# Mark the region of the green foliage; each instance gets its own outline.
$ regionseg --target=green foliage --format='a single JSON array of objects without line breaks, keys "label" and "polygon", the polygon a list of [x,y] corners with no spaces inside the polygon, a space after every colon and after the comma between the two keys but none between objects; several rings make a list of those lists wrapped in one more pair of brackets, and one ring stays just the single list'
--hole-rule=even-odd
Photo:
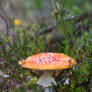
[{"label": "green foliage", "polygon": [[42,8],[42,4],[43,0],[39,0],[38,2],[38,0],[34,0],[34,4],[36,7],[37,8]]},{"label": "green foliage", "polygon": [[36,85],[37,81],[37,78],[35,77],[31,79],[26,83],[24,83],[25,87],[29,87],[28,86],[32,87],[35,91],[35,92],[39,92],[37,90],[37,83]]}]

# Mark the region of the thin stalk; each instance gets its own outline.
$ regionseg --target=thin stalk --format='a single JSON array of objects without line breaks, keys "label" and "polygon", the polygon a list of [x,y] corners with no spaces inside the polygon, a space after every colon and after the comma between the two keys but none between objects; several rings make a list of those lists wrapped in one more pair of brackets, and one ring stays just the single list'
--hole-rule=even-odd
[{"label": "thin stalk", "polygon": [[6,18],[2,15],[0,13],[0,16],[4,21],[6,25],[7,35],[7,41],[8,39],[9,33],[8,26],[8,22]]},{"label": "thin stalk", "polygon": [[15,40],[15,34],[14,30],[15,32],[14,20],[16,18],[13,17],[12,21],[13,19],[13,40]]}]

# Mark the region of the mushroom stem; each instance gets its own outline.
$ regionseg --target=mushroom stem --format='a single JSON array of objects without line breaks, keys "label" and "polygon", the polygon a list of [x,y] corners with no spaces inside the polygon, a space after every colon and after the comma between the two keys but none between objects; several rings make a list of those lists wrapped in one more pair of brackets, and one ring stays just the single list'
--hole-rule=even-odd
[{"label": "mushroom stem", "polygon": [[54,85],[58,85],[57,84],[55,80],[51,75],[51,72],[47,71],[44,72],[44,73],[38,81],[37,84],[43,87],[50,87]]},{"label": "mushroom stem", "polygon": [[51,87],[49,88],[44,88],[44,92],[57,92]]}]

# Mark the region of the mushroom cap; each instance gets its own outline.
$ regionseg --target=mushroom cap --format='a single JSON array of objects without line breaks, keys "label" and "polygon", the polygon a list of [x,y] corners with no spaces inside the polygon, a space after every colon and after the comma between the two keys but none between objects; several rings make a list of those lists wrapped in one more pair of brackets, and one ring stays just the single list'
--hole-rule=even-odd
[{"label": "mushroom cap", "polygon": [[77,63],[76,62],[73,58],[72,58],[62,53],[41,53],[39,54],[35,54],[37,55],[30,56],[25,60],[19,61],[19,65],[20,65],[25,68],[33,69],[42,70],[56,70],[61,69],[70,68]]}]

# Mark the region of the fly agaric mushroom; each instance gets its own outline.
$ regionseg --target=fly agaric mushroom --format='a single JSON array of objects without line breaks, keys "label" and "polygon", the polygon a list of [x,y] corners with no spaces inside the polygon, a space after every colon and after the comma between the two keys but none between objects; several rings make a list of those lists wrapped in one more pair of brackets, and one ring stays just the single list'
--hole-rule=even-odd
[{"label": "fly agaric mushroom", "polygon": [[57,85],[57,84],[54,78],[52,77],[50,69],[51,70],[56,70],[69,68],[76,64],[76,61],[72,58],[62,53],[41,53],[39,54],[35,54],[37,55],[30,56],[25,60],[19,61],[19,65],[20,65],[25,68],[33,69],[40,70],[44,70],[44,73],[38,81],[37,84],[45,88],[45,92],[49,92],[49,87],[54,86],[52,85]]}]

